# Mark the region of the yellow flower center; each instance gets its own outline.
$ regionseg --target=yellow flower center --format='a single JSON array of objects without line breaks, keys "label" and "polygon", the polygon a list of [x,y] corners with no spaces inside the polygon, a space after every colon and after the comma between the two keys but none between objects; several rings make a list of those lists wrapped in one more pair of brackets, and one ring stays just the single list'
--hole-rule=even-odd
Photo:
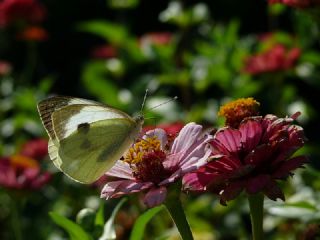
[{"label": "yellow flower center", "polygon": [[130,164],[136,164],[143,161],[143,157],[145,153],[149,152],[160,151],[160,142],[156,136],[152,136],[154,137],[149,137],[145,139],[140,140],[140,141],[135,143],[128,151],[124,159],[124,161]]},{"label": "yellow flower center", "polygon": [[241,98],[234,101],[228,103],[220,107],[220,109],[218,113],[219,116],[223,116],[226,120],[225,125],[235,128],[238,128],[241,121],[245,118],[258,115],[258,109],[260,105],[260,103],[253,98]]},{"label": "yellow flower center", "polygon": [[134,144],[129,150],[123,160],[128,163],[132,169],[133,175],[138,181],[147,182],[152,182],[155,184],[157,184],[167,177],[169,173],[163,166],[163,162],[166,158],[166,153],[160,148],[161,144],[158,138],[156,136],[150,137],[141,140]]},{"label": "yellow flower center", "polygon": [[19,155],[15,155],[10,157],[10,162],[14,168],[35,168],[39,167],[39,165],[37,161],[31,158],[25,156]]}]

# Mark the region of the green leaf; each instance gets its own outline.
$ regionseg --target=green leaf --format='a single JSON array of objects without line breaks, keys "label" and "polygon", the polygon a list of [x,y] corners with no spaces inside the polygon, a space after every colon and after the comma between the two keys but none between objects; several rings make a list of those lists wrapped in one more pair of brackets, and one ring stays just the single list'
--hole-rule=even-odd
[{"label": "green leaf", "polygon": [[103,226],[104,224],[105,219],[104,218],[104,205],[103,202],[100,206],[96,215],[95,221],[95,225],[98,226]]},{"label": "green leaf", "polygon": [[116,215],[121,207],[127,199],[125,198],[123,198],[117,205],[114,209],[108,221],[105,223],[103,233],[99,240],[111,240],[116,239],[116,234],[115,230],[114,221]]},{"label": "green leaf", "polygon": [[115,83],[113,83],[111,79],[106,74],[107,70],[104,62],[100,61],[93,61],[86,65],[83,71],[82,79],[83,83],[86,88],[92,95],[96,97],[101,101],[110,105],[114,107],[120,107],[121,105],[118,99],[118,92],[119,90]]},{"label": "green leaf", "polygon": [[130,240],[139,240],[143,239],[143,235],[147,224],[157,213],[164,209],[164,207],[162,204],[161,206],[155,207],[151,209],[150,209],[141,215],[136,221],[134,225],[131,233]]},{"label": "green leaf", "polygon": [[50,212],[49,214],[51,218],[54,222],[65,230],[69,235],[71,240],[93,240],[90,235],[87,234],[79,225],[68,219],[54,212]]},{"label": "green leaf", "polygon": [[95,34],[102,37],[111,43],[118,45],[118,44],[123,43],[128,39],[128,33],[124,27],[120,25],[101,20],[97,20],[93,21],[89,21],[84,23],[81,23],[78,27],[79,30],[82,31]]}]

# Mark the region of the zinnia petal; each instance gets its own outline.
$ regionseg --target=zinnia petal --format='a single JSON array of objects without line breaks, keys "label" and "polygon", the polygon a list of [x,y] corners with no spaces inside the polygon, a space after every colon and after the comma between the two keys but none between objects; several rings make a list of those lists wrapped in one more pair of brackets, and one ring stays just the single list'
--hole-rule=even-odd
[{"label": "zinnia petal", "polygon": [[101,192],[101,197],[106,199],[119,197],[123,195],[142,191],[152,186],[152,183],[148,182],[147,183],[143,182],[136,182],[132,180],[120,180],[118,181],[108,182],[103,188]]},{"label": "zinnia petal", "polygon": [[157,129],[149,130],[143,138],[144,139],[146,139],[148,137],[156,137],[160,142],[161,149],[164,149],[165,145],[166,145],[168,140],[167,137],[165,130],[164,130],[160,128],[155,128]]},{"label": "zinnia petal", "polygon": [[158,188],[152,188],[148,191],[144,197],[144,202],[149,208],[154,207],[163,203],[167,195],[167,191],[166,187],[160,187]]},{"label": "zinnia petal", "polygon": [[198,138],[201,135],[202,131],[202,126],[194,123],[189,123],[183,128],[182,128],[178,136],[174,141],[173,145],[171,149],[171,153],[173,154],[178,153],[182,151],[184,151],[190,148],[190,147]]},{"label": "zinnia petal", "polygon": [[116,177],[125,179],[129,179],[133,180],[134,178],[132,173],[132,169],[130,168],[129,164],[121,160],[118,160],[114,166],[106,173],[106,175]]},{"label": "zinnia petal", "polygon": [[241,140],[240,142],[241,136],[241,134],[239,130],[226,127],[218,131],[215,135],[215,139],[221,143],[230,153],[236,153],[240,150],[241,146]]}]

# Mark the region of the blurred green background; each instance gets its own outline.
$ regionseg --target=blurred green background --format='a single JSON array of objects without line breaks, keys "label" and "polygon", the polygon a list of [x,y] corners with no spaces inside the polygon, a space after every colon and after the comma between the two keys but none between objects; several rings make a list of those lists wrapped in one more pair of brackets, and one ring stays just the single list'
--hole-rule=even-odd
[{"label": "blurred green background", "polygon": [[[306,169],[297,172],[285,188],[287,203],[266,201],[265,231],[267,239],[308,239],[308,234],[319,231],[319,160],[320,150],[319,105],[320,81],[319,16],[318,9],[299,9],[280,4],[269,5],[265,0],[234,1],[229,0],[205,1],[94,0],[61,1],[45,0],[1,0],[0,5],[0,150],[1,157],[0,176],[0,239],[69,239],[68,232],[78,232],[71,239],[86,239],[86,233],[97,239],[102,235],[104,222],[110,219],[111,213],[118,200],[105,201],[99,199],[99,190],[104,182],[92,186],[82,186],[67,179],[52,166],[45,151],[46,146],[40,144],[26,145],[36,139],[47,139],[36,109],[37,102],[53,94],[74,96],[97,100],[132,114],[140,110],[145,90],[149,89],[147,109],[178,95],[178,100],[146,113],[152,120],[147,121],[146,125],[181,123],[195,121],[208,127],[220,127],[223,121],[217,115],[220,104],[241,97],[253,97],[261,103],[261,115],[272,113],[282,118],[299,111],[303,114],[298,120],[305,130],[309,142],[301,151],[309,156],[310,162]],[[217,199],[211,194],[185,196],[184,206],[196,239],[248,239],[250,235],[250,224],[247,205],[244,199],[233,200],[227,207],[220,206]],[[114,220],[118,239],[129,239],[134,221],[145,209],[138,196],[131,196],[122,206]],[[179,239],[167,213],[162,210],[151,221],[143,239]],[[14,171],[21,177],[26,177],[25,169],[36,164],[38,173],[29,181],[8,183],[10,164],[16,158]]]}]

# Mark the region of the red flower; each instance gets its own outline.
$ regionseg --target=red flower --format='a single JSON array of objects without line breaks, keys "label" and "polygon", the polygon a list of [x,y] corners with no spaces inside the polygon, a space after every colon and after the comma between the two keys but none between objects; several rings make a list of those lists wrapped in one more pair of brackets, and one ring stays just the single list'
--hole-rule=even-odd
[{"label": "red flower", "polygon": [[29,141],[23,145],[21,150],[20,153],[21,155],[38,160],[42,160],[44,158],[48,155],[48,141],[44,139],[36,139]]},{"label": "red flower", "polygon": [[146,42],[157,45],[164,45],[170,43],[172,39],[172,33],[168,32],[150,32],[152,33],[148,33],[142,36],[139,41],[140,41],[140,44],[144,44]]},{"label": "red flower", "polygon": [[184,124],[180,122],[176,122],[176,123],[165,124],[161,124],[156,126],[147,126],[143,128],[143,131],[146,132],[153,129],[157,128],[161,128],[161,129],[165,130],[168,135],[173,135],[174,137],[177,133],[181,132],[180,131],[184,126]]},{"label": "red flower", "polygon": [[43,21],[46,15],[46,11],[43,5],[38,2],[39,1],[33,0],[3,0],[0,4],[0,26],[5,27],[13,23],[18,21],[22,21],[28,23],[39,23]]},{"label": "red flower", "polygon": [[48,34],[46,30],[40,27],[32,26],[30,27],[28,27],[25,29],[19,34],[18,33],[18,38],[22,40],[33,41],[44,41],[48,39]]},{"label": "red flower", "polygon": [[108,45],[102,45],[104,46],[99,46],[94,48],[91,53],[92,57],[96,58],[100,58],[104,59],[113,58],[117,56],[118,54],[117,50],[114,46]]},{"label": "red flower", "polygon": [[277,186],[276,181],[284,179],[291,175],[293,170],[302,166],[307,160],[305,156],[298,156],[292,157],[293,153],[304,145],[305,139],[303,129],[299,126],[292,124],[298,114],[288,118],[279,118],[273,115],[250,117],[245,118],[236,129],[229,126],[221,129],[216,133],[212,142],[213,152],[211,157],[208,163],[196,172],[187,174],[183,179],[184,188],[190,190],[201,191],[210,190],[215,193],[219,194],[221,203],[225,205],[225,202],[233,199],[244,190],[249,194],[255,194],[262,191],[266,196],[273,200],[279,199],[284,199],[283,191]]},{"label": "red flower", "polygon": [[298,48],[287,49],[283,44],[277,44],[265,52],[254,55],[250,57],[246,60],[246,64],[244,70],[246,72],[252,74],[262,74],[260,73],[279,71],[286,70],[292,68],[300,56],[302,51]]},{"label": "red flower", "polygon": [[268,3],[271,4],[280,3],[289,6],[297,8],[307,8],[318,5],[320,4],[320,1],[318,0],[268,0]]},{"label": "red flower", "polygon": [[39,165],[37,161],[31,158],[21,155],[17,155],[13,156],[4,158],[0,158],[0,185],[4,187],[15,189],[38,189],[45,185],[51,178],[51,174],[48,172],[41,172]]},{"label": "red flower", "polygon": [[0,60],[0,77],[3,76],[7,75],[11,72],[12,68],[10,63],[6,61]]}]

